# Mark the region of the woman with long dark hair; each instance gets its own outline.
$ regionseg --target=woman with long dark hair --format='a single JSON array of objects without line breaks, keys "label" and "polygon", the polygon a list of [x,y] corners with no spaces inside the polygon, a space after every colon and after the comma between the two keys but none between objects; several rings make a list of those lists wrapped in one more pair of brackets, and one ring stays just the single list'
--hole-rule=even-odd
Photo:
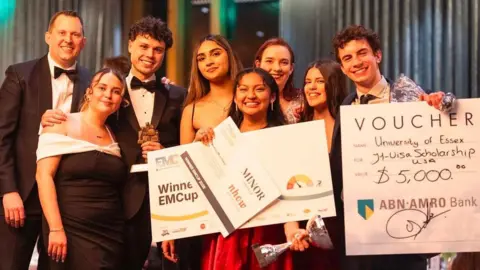
[{"label": "woman with long dark hair", "polygon": [[[307,121],[324,120],[328,147],[330,153],[331,144],[335,122],[335,118],[339,112],[342,101],[347,96],[346,85],[346,78],[341,69],[340,65],[332,60],[326,59],[313,62],[307,67],[304,77],[304,82],[302,94],[304,102],[301,118],[302,122]],[[295,237],[296,234],[305,232],[300,227],[299,222],[289,222],[285,224],[285,234],[288,240],[293,242],[291,249],[298,251],[306,251],[294,254],[294,264],[296,269],[307,269],[315,264],[315,269],[339,269],[340,265],[340,259],[337,250],[324,251],[314,247],[310,247],[306,239],[300,240]],[[335,247],[338,234],[336,230],[339,222],[335,216],[330,218],[325,218],[326,225]],[[303,228],[306,222],[301,222]]]},{"label": "woman with long dark hair", "polygon": [[[244,70],[238,74],[234,84],[234,96],[233,103],[229,111],[229,114],[242,132],[252,131],[284,124],[284,118],[280,108],[278,97],[279,93],[278,87],[273,77],[264,70],[259,68],[250,68]],[[281,223],[276,225],[264,226],[246,229],[239,229],[224,239],[219,233],[203,236],[202,264],[202,269],[207,270],[223,270],[260,269],[250,245],[255,243],[264,244],[278,244],[286,241]],[[278,260],[267,268],[269,269],[293,269],[291,254],[289,253],[284,255]],[[199,136],[199,140],[207,144],[212,140],[213,131],[211,130]]]}]

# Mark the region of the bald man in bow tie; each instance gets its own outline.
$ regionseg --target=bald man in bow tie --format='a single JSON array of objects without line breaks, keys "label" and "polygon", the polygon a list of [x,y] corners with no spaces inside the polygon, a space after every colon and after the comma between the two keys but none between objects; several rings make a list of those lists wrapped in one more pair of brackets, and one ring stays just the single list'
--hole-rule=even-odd
[{"label": "bald man in bow tie", "polygon": [[[45,40],[49,47],[48,54],[38,59],[9,66],[5,73],[6,77],[0,89],[0,227],[0,269],[28,269],[34,247],[41,230],[41,209],[35,177],[36,167],[36,153],[41,116],[48,109],[59,109],[66,113],[78,111],[90,78],[89,72],[77,64],[77,59],[86,42],[84,35],[83,22],[79,15],[73,11],[59,11],[51,18]],[[45,265],[39,264],[39,270]]]}]

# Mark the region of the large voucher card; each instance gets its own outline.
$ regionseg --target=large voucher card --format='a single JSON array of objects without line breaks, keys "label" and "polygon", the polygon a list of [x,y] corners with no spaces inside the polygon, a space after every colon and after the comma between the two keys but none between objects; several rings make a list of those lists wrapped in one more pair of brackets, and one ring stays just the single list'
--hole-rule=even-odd
[{"label": "large voucher card", "polygon": [[319,214],[323,217],[336,216],[327,144],[324,120],[282,126],[244,133],[242,135],[252,140],[250,146],[272,178],[282,194],[276,202],[257,215],[241,228],[260,226],[308,219],[313,215]]},{"label": "large voucher card", "polygon": [[419,253],[457,252],[480,251],[480,175],[478,171],[480,161],[479,157],[480,143],[480,99],[457,100],[457,108],[449,113],[443,113],[429,106],[424,102],[347,106],[341,106],[341,123],[346,241],[348,255]]}]

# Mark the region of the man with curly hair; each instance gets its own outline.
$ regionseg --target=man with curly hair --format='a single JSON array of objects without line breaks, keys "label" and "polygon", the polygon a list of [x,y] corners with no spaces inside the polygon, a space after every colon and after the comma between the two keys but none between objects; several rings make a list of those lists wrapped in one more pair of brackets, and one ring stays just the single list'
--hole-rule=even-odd
[{"label": "man with curly hair", "polygon": [[[126,79],[128,89],[127,96],[130,105],[120,110],[113,128],[123,152],[123,156],[129,166],[143,162],[146,157],[146,152],[179,145],[179,130],[182,106],[186,92],[184,88],[169,84],[168,90],[155,75],[163,63],[166,51],[173,45],[172,33],[164,22],[160,19],[149,16],[141,19],[132,25],[129,32],[128,50],[130,54],[131,69]],[[148,185],[148,177],[146,172],[131,173],[124,189],[124,207],[127,219],[126,246],[127,263],[125,269],[137,270],[142,268],[149,252],[152,241]],[[160,143],[147,142],[139,146],[137,143],[138,131],[148,123],[152,124],[158,132]]]},{"label": "man with curly hair", "polygon": [[[379,66],[382,59],[382,54],[379,37],[375,32],[360,25],[350,25],[336,35],[333,40],[334,53],[345,75],[351,79],[355,85],[356,91],[345,98],[342,105],[349,105],[387,103],[391,101],[391,82],[382,75]],[[337,213],[336,224],[340,229],[338,234],[333,236],[334,245],[342,258],[343,269],[354,270],[394,270],[398,269],[421,270],[426,270],[426,259],[428,255],[411,254],[393,255],[359,256],[346,256],[345,247],[345,239],[343,194],[342,161],[340,119],[340,115],[337,115],[332,142],[331,155],[331,168]],[[428,95],[424,94],[419,98],[439,110],[444,93],[437,92]]]}]

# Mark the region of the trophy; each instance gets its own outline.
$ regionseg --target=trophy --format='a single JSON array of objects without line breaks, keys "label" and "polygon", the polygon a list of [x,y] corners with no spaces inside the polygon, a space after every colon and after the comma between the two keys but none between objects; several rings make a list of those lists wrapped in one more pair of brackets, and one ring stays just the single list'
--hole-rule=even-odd
[{"label": "trophy", "polygon": [[[425,91],[412,80],[403,74],[401,74],[399,78],[395,81],[391,90],[391,102],[407,102],[418,101],[421,94],[425,94]],[[456,97],[451,93],[446,93],[443,97],[440,107],[440,111],[447,112],[454,108]]]},{"label": "trophy", "polygon": [[[333,245],[330,237],[327,230],[324,222],[320,215],[315,215],[307,222],[306,229],[308,236],[311,241],[312,245],[318,248],[325,249],[333,249]],[[289,249],[293,242],[284,243],[275,245],[267,244],[261,246],[257,244],[253,244],[252,248],[256,257],[260,267],[265,267],[277,260],[277,258],[287,250]],[[298,238],[298,234],[294,237]]]},{"label": "trophy", "polygon": [[[138,139],[137,144],[141,145],[146,142],[150,141],[155,142],[159,142],[159,136],[158,132],[153,125],[147,122],[145,126],[141,128],[138,132]],[[132,173],[137,172],[147,171],[148,170],[147,163],[147,158],[144,159],[145,163],[143,164],[138,164],[132,165],[131,171]]]}]

